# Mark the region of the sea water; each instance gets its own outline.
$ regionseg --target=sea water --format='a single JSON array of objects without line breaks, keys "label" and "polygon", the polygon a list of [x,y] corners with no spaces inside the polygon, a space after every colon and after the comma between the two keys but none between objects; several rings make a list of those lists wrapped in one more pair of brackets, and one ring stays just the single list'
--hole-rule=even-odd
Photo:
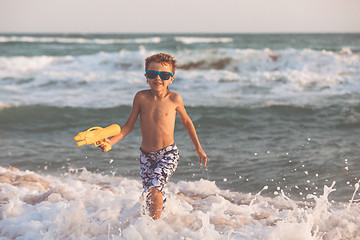
[{"label": "sea water", "polygon": [[[0,239],[360,239],[359,181],[360,159],[360,34],[355,34],[169,34],[101,34],[58,34],[54,35],[28,34],[1,34],[0,42]],[[93,146],[76,147],[73,138],[77,133],[94,126],[107,126],[114,123],[124,124],[130,112],[133,98],[137,91],[148,88],[144,74],[144,58],[158,51],[173,54],[178,61],[175,79],[170,89],[182,95],[188,113],[193,121],[203,148],[209,157],[208,166],[201,168],[190,139],[177,118],[174,139],[180,150],[181,162],[166,189],[168,201],[161,220],[154,221],[143,213],[142,187],[139,175],[139,149],[141,138],[138,122],[131,134],[113,147],[110,152],[103,153]]]}]

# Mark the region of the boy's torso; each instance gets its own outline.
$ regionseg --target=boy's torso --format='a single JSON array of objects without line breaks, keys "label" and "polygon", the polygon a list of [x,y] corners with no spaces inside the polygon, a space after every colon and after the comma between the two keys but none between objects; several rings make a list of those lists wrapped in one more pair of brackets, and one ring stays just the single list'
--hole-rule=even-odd
[{"label": "boy's torso", "polygon": [[140,106],[140,124],[142,135],[142,140],[141,149],[146,152],[152,152],[157,151],[174,143],[174,132],[176,113],[176,109],[178,105],[176,101],[176,93],[168,91],[166,95],[161,98],[154,96],[150,90],[145,90],[141,92],[141,96],[139,104]]}]

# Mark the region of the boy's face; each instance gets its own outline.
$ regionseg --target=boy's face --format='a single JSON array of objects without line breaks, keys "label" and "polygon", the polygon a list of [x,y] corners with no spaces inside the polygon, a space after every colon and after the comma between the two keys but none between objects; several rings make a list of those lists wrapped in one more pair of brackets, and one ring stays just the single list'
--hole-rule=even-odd
[{"label": "boy's face", "polygon": [[[171,77],[167,80],[162,80],[159,75],[159,73],[154,79],[150,79],[145,75],[146,79],[147,77],[147,82],[148,82],[152,90],[157,91],[167,90],[168,86],[169,85],[173,82],[174,78],[174,76],[169,76]],[[147,70],[154,70],[160,72],[164,71],[167,72],[172,72],[171,70],[171,66],[167,64],[164,64],[156,62],[151,62],[153,63],[150,63]]]}]

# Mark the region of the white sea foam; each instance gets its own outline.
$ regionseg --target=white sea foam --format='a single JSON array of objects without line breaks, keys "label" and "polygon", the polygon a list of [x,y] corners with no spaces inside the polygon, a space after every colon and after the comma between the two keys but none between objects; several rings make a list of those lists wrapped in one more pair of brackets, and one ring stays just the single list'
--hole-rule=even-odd
[{"label": "white sea foam", "polygon": [[[176,79],[171,88],[183,94],[186,102],[190,102],[194,105],[234,105],[254,103],[275,102],[279,104],[286,102],[296,102],[300,104],[305,104],[319,97],[359,92],[360,53],[353,53],[347,48],[346,54],[334,52],[305,49],[301,50],[289,49],[274,51],[270,49],[257,50],[253,49],[219,49],[215,50],[182,50],[174,53],[179,62],[179,68],[176,73]],[[122,50],[116,53],[110,53],[100,52],[92,55],[74,56],[68,56],[0,57],[0,85],[3,90],[0,100],[7,104],[53,104],[63,106],[83,106],[94,107],[93,92],[96,88],[98,101],[96,105],[108,107],[124,104],[131,104],[135,89],[146,88],[146,82],[143,74],[145,57],[153,53],[140,46],[138,51]]]},{"label": "white sea foam", "polygon": [[223,37],[216,38],[212,37],[175,37],[175,41],[181,42],[185,44],[205,43],[228,43],[233,42],[233,38]]},{"label": "white sea foam", "polygon": [[140,44],[149,43],[161,43],[161,37],[136,38],[132,38],[126,39],[121,38],[117,39],[105,39],[99,38],[89,39],[85,38],[67,37],[44,37],[24,36],[0,36],[0,43],[16,42],[35,43],[61,43],[84,44],[119,44],[136,43]]},{"label": "white sea foam", "polygon": [[119,177],[91,173],[83,169],[74,170],[60,177],[40,175],[29,171],[22,171],[0,167],[0,232],[3,239],[159,239],[270,239],[285,240],[292,239],[299,240],[320,239],[324,240],[343,239],[360,239],[358,224],[360,220],[360,204],[353,201],[351,205],[329,202],[328,197],[334,190],[334,183],[330,186],[324,186],[324,193],[319,196],[308,195],[309,202],[298,202],[286,197],[283,192],[274,198],[263,197],[261,192],[255,195],[219,189],[214,182],[203,180],[188,182],[169,183],[166,207],[160,220],[154,221],[143,213],[142,187],[140,181]]}]

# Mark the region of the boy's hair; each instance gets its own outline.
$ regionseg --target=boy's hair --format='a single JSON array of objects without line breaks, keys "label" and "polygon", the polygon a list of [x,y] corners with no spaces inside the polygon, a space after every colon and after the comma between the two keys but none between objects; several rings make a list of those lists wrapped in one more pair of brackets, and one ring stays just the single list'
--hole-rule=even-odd
[{"label": "boy's hair", "polygon": [[145,70],[148,70],[148,65],[149,67],[150,63],[155,62],[163,64],[163,65],[166,64],[170,65],[173,74],[175,74],[176,62],[176,60],[171,55],[164,53],[158,53],[156,54],[155,54],[146,58],[145,61]]}]

